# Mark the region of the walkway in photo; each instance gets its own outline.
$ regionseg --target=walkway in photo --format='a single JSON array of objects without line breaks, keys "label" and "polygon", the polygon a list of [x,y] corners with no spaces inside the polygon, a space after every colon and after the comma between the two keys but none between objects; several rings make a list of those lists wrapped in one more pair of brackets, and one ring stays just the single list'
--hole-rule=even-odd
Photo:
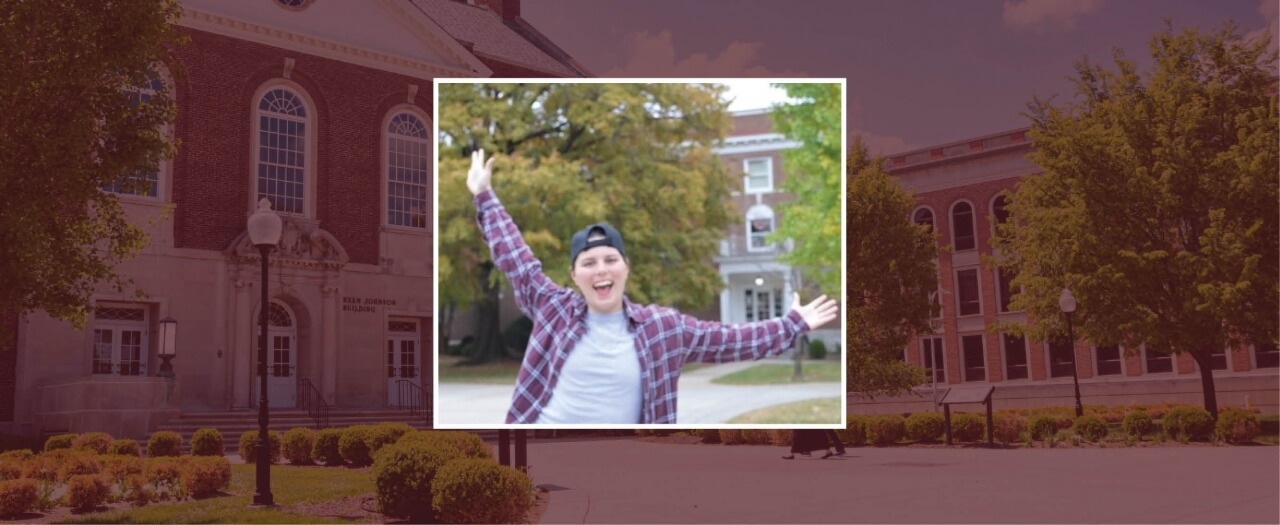
[{"label": "walkway in photo", "polygon": [[[842,398],[840,382],[807,383],[749,386],[712,384],[712,379],[761,364],[791,363],[791,361],[765,360],[714,365],[682,373],[679,385],[678,424],[722,424],[738,415],[765,407],[817,398]],[[493,385],[454,383],[440,383],[434,416],[439,424],[462,425],[487,425],[502,424],[511,399],[513,385]]]}]

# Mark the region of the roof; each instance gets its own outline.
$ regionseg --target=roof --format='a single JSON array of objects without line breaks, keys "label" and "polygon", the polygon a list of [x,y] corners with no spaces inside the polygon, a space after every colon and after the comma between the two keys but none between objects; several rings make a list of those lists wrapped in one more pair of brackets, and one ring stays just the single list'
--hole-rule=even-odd
[{"label": "roof", "polygon": [[[533,32],[535,37],[541,36],[526,22],[519,18],[507,23],[498,14],[488,8],[450,0],[410,0],[414,5],[439,25],[454,38],[473,51],[515,65],[563,77],[576,77],[587,76],[587,72],[557,48],[543,49],[521,33],[518,29]],[[543,45],[548,45],[549,41],[544,37],[539,39]],[[565,60],[558,60],[552,53],[562,56]]]}]

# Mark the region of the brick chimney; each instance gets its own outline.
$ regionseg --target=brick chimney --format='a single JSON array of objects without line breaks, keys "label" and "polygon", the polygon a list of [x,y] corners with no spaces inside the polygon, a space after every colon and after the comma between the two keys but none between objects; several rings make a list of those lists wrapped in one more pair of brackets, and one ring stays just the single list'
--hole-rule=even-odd
[{"label": "brick chimney", "polygon": [[510,21],[520,17],[520,0],[487,0],[489,7],[505,21]]}]

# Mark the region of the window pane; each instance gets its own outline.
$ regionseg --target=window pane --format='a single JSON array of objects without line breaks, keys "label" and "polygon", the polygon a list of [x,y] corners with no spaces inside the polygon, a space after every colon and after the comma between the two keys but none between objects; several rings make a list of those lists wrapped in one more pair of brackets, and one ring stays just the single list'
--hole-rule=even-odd
[{"label": "window pane", "polygon": [[1006,379],[1012,380],[1028,378],[1028,365],[1026,349],[1025,338],[1020,336],[1016,336],[1009,334],[1002,334],[1005,351]]},{"label": "window pane", "polygon": [[933,376],[933,380],[938,383],[946,383],[945,370],[945,360],[941,338],[921,338],[921,348],[923,365],[927,372],[932,370]]},{"label": "window pane", "polygon": [[1228,370],[1227,358],[1224,349],[1211,354],[1210,358],[1211,364],[1211,370]]},{"label": "window pane", "polygon": [[1173,368],[1173,360],[1170,355],[1150,349],[1144,349],[1147,373],[1159,373],[1172,372]]},{"label": "window pane", "polygon": [[1050,364],[1050,377],[1069,377],[1073,375],[1073,348],[1071,344],[1064,340],[1056,340],[1050,344],[1049,350]]},{"label": "window pane", "polygon": [[1275,368],[1280,367],[1280,350],[1275,343],[1263,343],[1254,345],[1256,368]]},{"label": "window pane", "polygon": [[934,221],[932,212],[925,208],[921,208],[914,214],[913,221],[917,224],[927,224],[932,231]]},{"label": "window pane", "polygon": [[1118,346],[1113,345],[1109,346],[1101,346],[1095,348],[1095,357],[1097,361],[1097,373],[1099,376],[1108,375],[1117,375],[1121,374],[1121,353]]},{"label": "window pane", "polygon": [[964,366],[964,381],[985,381],[985,371],[983,351],[983,335],[962,336],[962,343]]},{"label": "window pane", "polygon": [[959,308],[959,315],[973,315],[981,313],[977,271],[976,270],[962,270],[957,272]]},{"label": "window pane", "polygon": [[974,227],[972,209],[968,203],[961,202],[955,205],[952,213],[953,229],[955,237],[953,244],[956,250],[959,251],[975,249]]}]

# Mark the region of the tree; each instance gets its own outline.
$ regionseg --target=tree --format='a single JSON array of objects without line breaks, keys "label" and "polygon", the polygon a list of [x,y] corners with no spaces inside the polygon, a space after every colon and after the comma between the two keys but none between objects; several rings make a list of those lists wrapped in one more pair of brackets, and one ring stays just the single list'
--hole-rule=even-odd
[{"label": "tree", "polygon": [[1059,105],[1035,99],[1030,105],[1032,158],[1045,172],[1024,179],[1013,192],[1009,221],[999,229],[995,244],[1006,254],[1002,264],[1017,273],[1012,307],[1027,311],[1031,323],[1016,327],[1041,339],[1063,335],[1063,317],[1056,302],[1063,287],[1069,287],[1080,304],[1074,316],[1075,333],[1098,345],[1122,344],[1131,351],[1144,344],[1149,351],[1190,355],[1199,366],[1206,410],[1218,414],[1210,356],[1233,345],[1277,341],[1279,255],[1276,204],[1278,196],[1276,58],[1267,41],[1243,42],[1233,23],[1211,32],[1174,31],[1171,25],[1151,39],[1152,70],[1141,76],[1134,63],[1116,51],[1113,70],[1082,60],[1076,65],[1076,99]]},{"label": "tree", "polygon": [[791,98],[800,102],[774,106],[771,113],[776,131],[801,144],[796,148],[782,153],[788,176],[782,188],[796,196],[795,200],[779,205],[782,221],[772,237],[776,240],[789,238],[794,240],[794,249],[780,257],[783,262],[801,268],[807,280],[814,282],[823,294],[839,298],[841,291],[839,265],[841,249],[841,221],[840,212],[842,132],[841,84],[804,83],[800,84],[774,84],[784,89]]},{"label": "tree", "polygon": [[723,283],[711,263],[731,216],[725,200],[731,187],[727,171],[710,147],[726,133],[730,121],[720,97],[721,86],[676,84],[444,84],[440,85],[439,250],[440,301],[445,305],[478,305],[477,331],[472,360],[481,361],[502,356],[497,303],[501,274],[493,270],[488,248],[482,243],[471,196],[464,184],[468,162],[463,153],[473,144],[498,154],[492,184],[550,278],[569,287],[568,242],[575,231],[593,222],[608,221],[623,233],[631,272],[627,294],[632,300],[684,308],[706,307],[718,295]]},{"label": "tree", "polygon": [[845,238],[847,258],[845,273],[848,293],[845,305],[847,318],[847,388],[868,395],[900,395],[926,379],[921,369],[902,360],[903,350],[914,335],[932,332],[929,323],[935,311],[928,294],[937,289],[936,246],[933,231],[926,226],[914,224],[909,218],[916,201],[884,170],[882,160],[870,158],[860,140],[855,139],[851,145],[847,161],[848,179]]},{"label": "tree", "polygon": [[160,131],[174,116],[174,103],[163,91],[142,104],[130,98],[129,88],[143,85],[156,64],[165,63],[180,40],[171,23],[181,15],[181,7],[172,0],[117,2],[84,2],[73,0],[31,0],[0,2],[0,106],[0,248],[0,305],[24,315],[38,309],[83,328],[91,295],[104,283],[122,291],[132,280],[115,273],[117,263],[134,255],[148,240],[144,232],[127,221],[114,194],[102,191],[103,186],[118,180],[124,190],[135,188],[142,182],[125,174],[153,170],[175,150]]}]

